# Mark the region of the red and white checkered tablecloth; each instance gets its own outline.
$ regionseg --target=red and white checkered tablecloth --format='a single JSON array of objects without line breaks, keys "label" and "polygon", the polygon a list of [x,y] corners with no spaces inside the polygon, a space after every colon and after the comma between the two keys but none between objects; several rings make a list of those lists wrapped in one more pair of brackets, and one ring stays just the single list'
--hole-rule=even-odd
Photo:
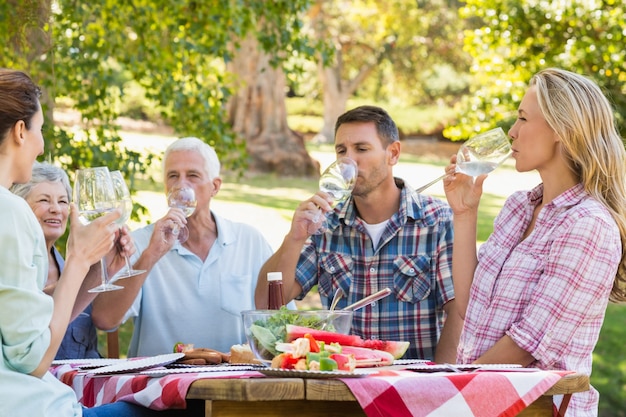
[{"label": "red and white checkered tablecloth", "polygon": [[460,373],[439,372],[435,373],[419,373],[403,370],[397,371],[382,371],[363,378],[348,378],[341,380],[348,386],[368,417],[440,417],[458,416],[501,417],[515,416],[544,393],[565,375],[572,372],[544,371],[529,372],[501,371],[483,371]]},{"label": "red and white checkered tablecloth", "polygon": [[[422,373],[404,370],[379,370],[360,378],[346,378],[342,379],[356,398],[368,417],[442,417],[457,416],[500,417],[514,416],[542,395],[561,378],[572,372],[546,371],[521,372],[515,371],[483,371],[459,373],[442,372]],[[181,373],[175,373],[159,377],[137,374],[95,375],[79,371],[75,366],[67,365],[52,366],[51,372],[60,380],[73,388],[80,403],[89,407],[120,401],[127,401],[157,410],[186,408],[185,398],[191,384],[198,379],[219,378],[246,378],[265,377],[261,373],[251,370]]]},{"label": "red and white checkered tablecloth", "polygon": [[171,374],[156,378],[148,375],[122,374],[102,376],[81,372],[71,365],[53,366],[50,371],[58,379],[73,388],[80,403],[88,408],[117,401],[126,401],[141,405],[154,410],[175,409],[186,408],[186,396],[190,385],[198,379],[221,378],[240,378],[263,377],[258,371],[226,371]]}]

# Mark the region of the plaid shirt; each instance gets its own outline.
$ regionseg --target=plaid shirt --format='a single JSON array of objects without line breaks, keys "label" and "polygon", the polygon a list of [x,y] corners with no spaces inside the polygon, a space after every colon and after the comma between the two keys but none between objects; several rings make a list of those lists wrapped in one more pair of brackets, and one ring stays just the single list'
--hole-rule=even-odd
[{"label": "plaid shirt", "polygon": [[376,249],[357,213],[351,198],[328,216],[328,231],[322,235],[312,235],[303,248],[296,272],[297,281],[304,287],[300,299],[316,284],[327,308],[336,288],[341,287],[347,297],[343,297],[337,309],[387,287],[391,288],[393,293],[374,304],[355,311],[351,332],[364,338],[397,341],[410,341],[410,347],[404,357],[432,359],[444,319],[443,305],[454,297],[451,273],[452,247],[452,214],[449,206],[439,200],[416,193],[397,178],[395,183],[402,189],[399,211],[391,217]]},{"label": "plaid shirt", "polygon": [[[600,332],[608,299],[621,257],[620,235],[616,225],[606,208],[586,193],[580,183],[544,206],[529,237],[521,241],[523,233],[529,226],[535,207],[542,201],[543,184],[528,192],[517,192],[510,196],[494,224],[494,232],[480,250],[463,331],[458,351],[458,361],[468,363],[478,358],[506,334],[519,346],[530,353],[537,360],[531,366],[544,369],[573,370],[589,375],[591,371],[592,353]],[[567,415],[584,416],[597,414],[598,393],[593,390],[573,395]]]}]

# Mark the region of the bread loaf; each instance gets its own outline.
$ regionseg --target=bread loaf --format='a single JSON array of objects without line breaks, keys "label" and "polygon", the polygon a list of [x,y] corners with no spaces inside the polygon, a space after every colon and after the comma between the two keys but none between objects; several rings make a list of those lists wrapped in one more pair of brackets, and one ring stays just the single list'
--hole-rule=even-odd
[{"label": "bread loaf", "polygon": [[230,351],[230,364],[262,364],[262,362],[256,359],[249,345],[247,344],[240,344],[231,346]]}]

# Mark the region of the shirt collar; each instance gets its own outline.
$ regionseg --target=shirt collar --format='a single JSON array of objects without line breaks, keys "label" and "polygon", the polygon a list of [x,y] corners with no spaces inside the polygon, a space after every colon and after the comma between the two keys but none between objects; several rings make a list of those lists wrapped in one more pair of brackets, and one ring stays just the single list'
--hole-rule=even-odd
[{"label": "shirt collar", "polygon": [[[216,224],[217,233],[217,237],[214,245],[223,246],[227,246],[235,243],[237,234],[235,232],[233,228],[233,223],[226,220],[212,211],[211,212]],[[175,250],[179,251],[188,252],[188,251],[181,243],[177,241],[174,245],[171,250]]]},{"label": "shirt collar", "polygon": [[[548,204],[556,208],[563,207],[569,207],[577,204],[588,195],[587,194],[583,187],[582,183],[578,183],[555,198],[555,199]],[[544,188],[542,183],[528,192],[528,201],[534,206],[538,205],[542,201]]]},{"label": "shirt collar", "polygon": [[[407,218],[417,219],[421,219],[421,208],[422,206],[420,198],[415,198],[417,205],[409,204],[411,197],[416,195],[413,189],[400,178],[394,177],[394,180],[397,187],[401,189],[400,206],[397,215],[400,216],[401,224],[405,223]],[[354,226],[357,219],[357,210],[351,195],[342,205],[339,210],[337,215],[339,219],[349,226]]]}]

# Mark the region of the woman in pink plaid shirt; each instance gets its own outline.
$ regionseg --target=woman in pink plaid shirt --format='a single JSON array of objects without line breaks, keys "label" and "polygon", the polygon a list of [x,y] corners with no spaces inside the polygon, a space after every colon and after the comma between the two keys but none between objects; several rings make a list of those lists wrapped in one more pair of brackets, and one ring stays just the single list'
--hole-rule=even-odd
[{"label": "woman in pink plaid shirt", "polygon": [[[571,370],[590,375],[593,350],[598,339],[608,301],[626,301],[626,275],[624,259],[626,232],[626,154],[623,143],[615,127],[612,107],[597,85],[587,78],[561,69],[545,69],[534,76],[518,110],[518,118],[510,130],[515,168],[521,172],[537,170],[543,182],[531,190],[512,194],[495,220],[493,233],[477,253],[476,242],[478,207],[486,174],[475,178],[454,172],[457,156],[452,156],[444,184],[447,199],[454,212],[453,278],[458,307],[465,320],[456,358],[460,363],[516,363],[548,370]],[[596,416],[599,396],[594,388],[586,392],[573,394],[567,416]]]}]

